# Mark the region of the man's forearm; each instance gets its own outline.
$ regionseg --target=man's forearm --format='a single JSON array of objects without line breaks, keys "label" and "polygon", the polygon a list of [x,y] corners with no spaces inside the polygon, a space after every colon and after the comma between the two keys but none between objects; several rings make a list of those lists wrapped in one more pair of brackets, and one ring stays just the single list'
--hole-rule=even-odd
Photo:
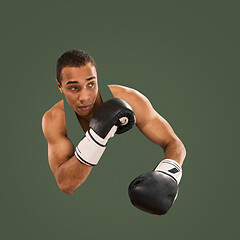
[{"label": "man's forearm", "polygon": [[89,174],[92,168],[92,167],[83,164],[76,159],[75,154],[74,156],[60,165],[55,175],[56,180],[58,185],[61,190],[67,194],[71,194],[85,181]]},{"label": "man's forearm", "polygon": [[186,156],[186,150],[182,142],[178,139],[177,139],[170,142],[169,143],[164,149],[165,156],[165,160],[167,158],[175,160],[177,162],[182,166],[184,160]]}]

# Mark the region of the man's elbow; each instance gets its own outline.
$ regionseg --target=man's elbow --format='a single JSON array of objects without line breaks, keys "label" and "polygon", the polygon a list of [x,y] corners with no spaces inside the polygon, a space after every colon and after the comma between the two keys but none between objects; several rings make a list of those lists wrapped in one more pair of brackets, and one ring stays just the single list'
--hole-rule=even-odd
[{"label": "man's elbow", "polygon": [[54,174],[57,184],[60,190],[68,195],[72,195],[77,188],[79,186],[74,185],[74,181],[69,179],[65,177],[64,178],[63,171],[59,171],[59,168]]},{"label": "man's elbow", "polygon": [[71,186],[69,186],[65,184],[58,184],[59,187],[61,191],[67,194],[68,195],[72,195],[76,189],[75,189]]},{"label": "man's elbow", "polygon": [[75,191],[70,188],[65,188],[67,187],[63,188],[60,188],[62,192],[66,193],[68,195],[72,195],[74,192]]},{"label": "man's elbow", "polygon": [[64,179],[59,176],[61,175],[56,175],[58,176],[54,176],[56,177],[56,181],[58,186],[60,190],[68,195],[72,195],[77,188],[79,186],[74,185],[73,182],[68,180],[69,179]]}]

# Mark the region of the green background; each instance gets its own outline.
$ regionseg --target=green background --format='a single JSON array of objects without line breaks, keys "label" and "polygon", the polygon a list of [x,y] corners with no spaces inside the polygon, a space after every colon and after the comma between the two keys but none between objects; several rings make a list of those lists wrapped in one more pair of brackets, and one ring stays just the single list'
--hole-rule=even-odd
[{"label": "green background", "polygon": [[[239,205],[239,126],[239,37],[239,1],[59,1],[2,1],[0,11],[1,39],[1,72],[1,149],[2,155],[0,171],[1,193],[0,234],[1,239],[100,239],[144,239],[148,238],[171,239],[225,239],[239,233],[238,221]],[[154,107],[171,125],[186,147],[187,155],[183,167],[183,175],[177,200],[166,216],[154,216],[141,211],[132,206],[128,198],[127,189],[132,179],[144,172],[151,170],[164,156],[162,149],[149,141],[136,128],[112,139],[98,166],[94,168],[86,182],[73,195],[68,196],[59,190],[49,167],[47,157],[47,144],[41,130],[41,118],[45,111],[62,99],[55,81],[55,66],[57,58],[64,52],[73,48],[81,49],[90,53],[98,64],[98,81],[128,86],[136,89],[148,97]]]}]

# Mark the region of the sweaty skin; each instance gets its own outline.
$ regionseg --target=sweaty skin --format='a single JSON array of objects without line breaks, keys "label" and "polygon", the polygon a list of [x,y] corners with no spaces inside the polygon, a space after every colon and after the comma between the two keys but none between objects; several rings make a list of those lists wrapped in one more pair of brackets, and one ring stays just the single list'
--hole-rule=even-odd
[{"label": "sweaty skin", "polygon": [[[87,178],[92,168],[78,161],[74,154],[75,149],[71,141],[67,136],[63,99],[45,113],[42,119],[42,126],[43,132],[48,143],[48,158],[50,167],[55,177],[57,183],[60,189],[67,194],[72,194]],[[118,85],[108,85],[114,97],[122,99],[130,105],[135,113],[136,119],[136,125],[141,132],[150,140],[163,148],[165,154],[165,158],[173,159],[182,165],[186,155],[186,151],[184,145],[174,132],[168,122],[155,111],[147,98],[136,90]],[[89,129],[89,123],[94,114],[102,103],[102,99],[98,90],[97,77],[97,73],[95,67],[90,64],[80,67],[65,67],[62,71],[62,79],[61,84],[57,82],[59,90],[64,94],[68,104],[72,107],[75,112],[79,122],[85,132]],[[79,141],[83,137],[79,135]]]}]

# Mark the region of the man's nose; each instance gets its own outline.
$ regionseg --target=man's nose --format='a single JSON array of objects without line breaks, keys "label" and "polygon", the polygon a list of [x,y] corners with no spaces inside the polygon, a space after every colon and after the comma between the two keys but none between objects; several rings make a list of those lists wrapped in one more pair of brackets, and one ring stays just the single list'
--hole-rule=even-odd
[{"label": "man's nose", "polygon": [[86,89],[82,89],[79,93],[79,96],[78,97],[80,102],[83,103],[88,101],[89,95]]}]

